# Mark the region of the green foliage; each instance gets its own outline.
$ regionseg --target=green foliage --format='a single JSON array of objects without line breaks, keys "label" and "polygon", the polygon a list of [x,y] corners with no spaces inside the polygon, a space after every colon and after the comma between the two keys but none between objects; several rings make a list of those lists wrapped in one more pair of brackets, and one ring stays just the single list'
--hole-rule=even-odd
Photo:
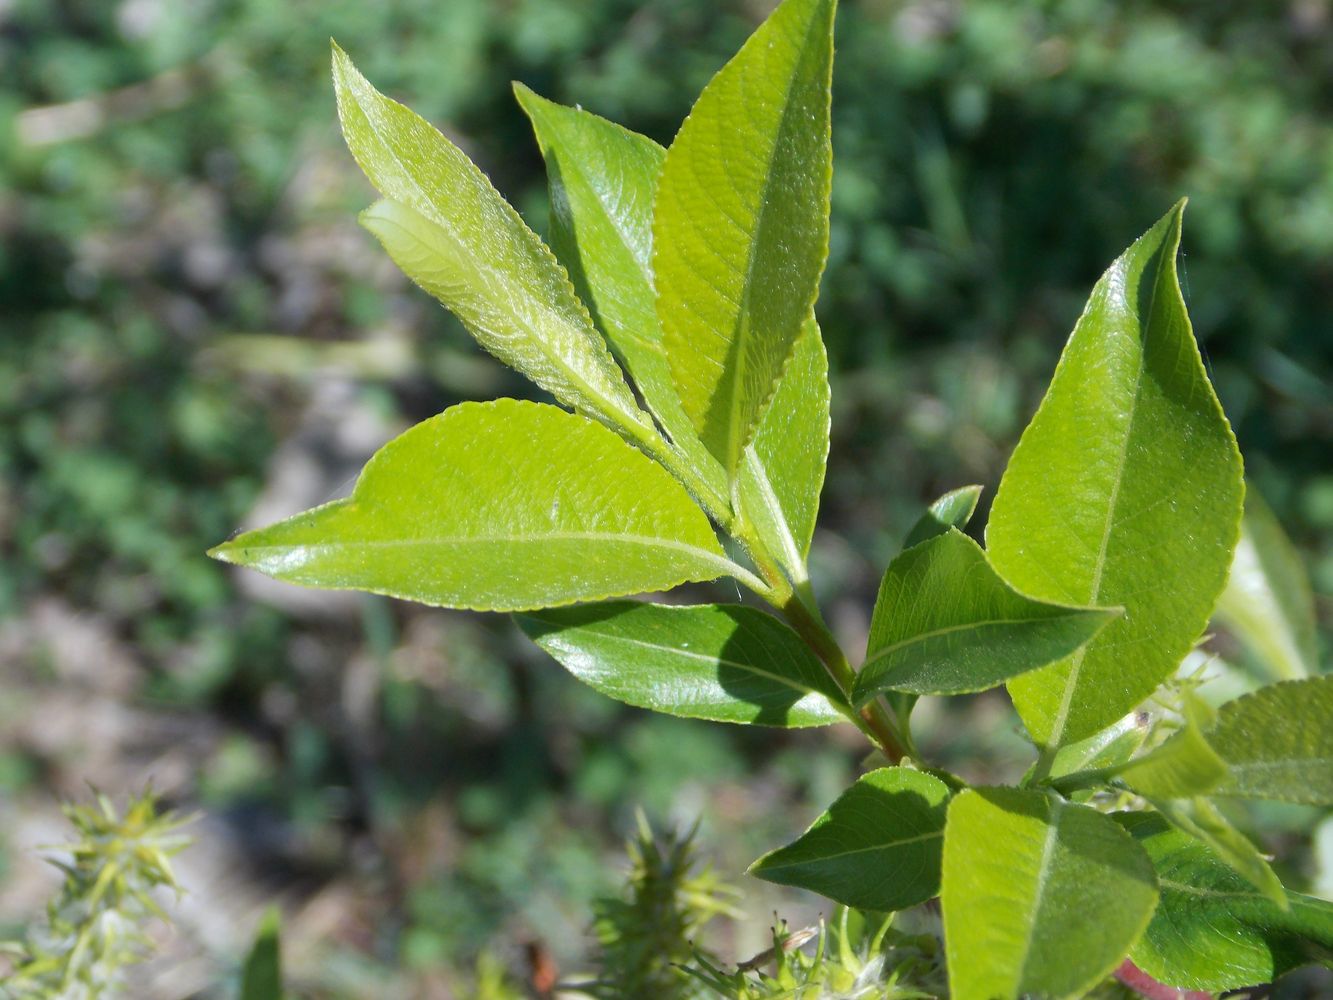
[{"label": "green foliage", "polygon": [[1227,584],[1216,606],[1219,619],[1255,651],[1269,672],[1278,679],[1292,679],[1317,674],[1317,638],[1313,595],[1299,556],[1268,505],[1251,485],[1246,492],[1242,529]]},{"label": "green foliage", "polygon": [[730,566],[702,512],[666,472],[604,428],[587,419],[544,404],[505,400],[459,405],[409,431],[382,449],[368,466],[353,496],[265,529],[246,533],[214,550],[214,555],[300,584],[369,590],[433,604],[491,610],[519,610],[667,588],[686,581],[714,579]]},{"label": "green foliage", "polygon": [[842,720],[851,713],[844,696],[817,657],[788,626],[759,610],[736,605],[674,607],[633,602],[606,602],[521,615],[517,620],[527,635],[580,679],[604,694],[635,706],[692,718],[793,727],[823,725]]},{"label": "green foliage", "polygon": [[272,909],[264,916],[243,966],[238,1000],[283,1000],[283,987],[280,938],[281,932],[281,917],[278,910]]},{"label": "green foliage", "polygon": [[899,767],[880,769],[864,774],[819,817],[806,833],[791,844],[764,855],[751,866],[750,872],[768,881],[807,888],[847,906],[882,912],[902,910],[933,897],[939,892],[940,859],[949,789],[941,780],[926,773]]},{"label": "green foliage", "polygon": [[666,154],[654,207],[654,274],[664,347],[680,399],[705,445],[733,478],[813,305],[827,254],[831,153],[829,110],[835,0],[786,0],[704,90]]},{"label": "green foliage", "polygon": [[1010,691],[1034,741],[1052,749],[1089,736],[1129,711],[1168,677],[1202,632],[1227,576],[1238,533],[1243,490],[1239,452],[1199,358],[1175,272],[1183,206],[1181,202],[1117,260],[1097,284],[1065,350],[1044,401],[1011,458],[999,488],[987,528],[988,551],[999,573],[1022,591],[1045,599],[1079,605],[1123,606],[1126,613],[1080,651],[1057,664],[1010,683]]},{"label": "green foliage", "polygon": [[1290,969],[1333,952],[1333,903],[1287,891],[1288,906],[1280,907],[1247,884],[1229,865],[1219,860],[1204,844],[1168,826],[1157,815],[1129,812],[1115,816],[1148,852],[1158,876],[1162,896],[1147,931],[1130,953],[1135,963],[1163,983],[1187,989],[1221,991],[1270,981]]},{"label": "green foliage", "polygon": [[180,891],[169,859],[190,842],[179,830],[189,821],[158,810],[157,801],[150,791],[130,801],[122,815],[107,797],[98,794],[94,805],[66,805],[65,812],[77,838],[56,849],[70,858],[50,860],[65,875],[60,894],[49,904],[45,925],[30,928],[24,941],[5,944],[3,950],[14,955],[14,967],[0,984],[0,996],[10,1000],[64,1000],[99,996],[122,987],[126,968],[145,959],[152,949],[146,926],[152,919],[168,919],[154,896],[161,889]]},{"label": "green foliage", "polygon": [[1146,927],[1158,899],[1157,879],[1146,854],[1113,820],[1087,807],[1064,802],[1043,792],[1011,789],[970,789],[959,794],[950,805],[945,835],[941,894],[953,1000],[1015,1000],[1022,995],[1075,996],[1084,994],[1113,970]]},{"label": "green foliage", "polygon": [[[955,1000],[1083,995],[1096,988],[1140,941],[1159,903],[1158,879],[1146,848],[1111,817],[1130,791],[1287,912],[1293,904],[1263,855],[1207,796],[1290,797],[1303,779],[1322,802],[1329,732],[1333,709],[1325,688],[1271,689],[1221,708],[1216,725],[1181,682],[1166,690],[1184,715],[1148,733],[1131,711],[1171,679],[1204,631],[1233,564],[1244,495],[1239,450],[1200,358],[1176,272],[1183,201],[1118,258],[1094,288],[1044,399],[1003,476],[982,547],[961,533],[977,503],[976,487],[945,494],[911,533],[913,544],[888,567],[874,611],[866,662],[855,671],[824,620],[805,565],[828,447],[828,368],[812,308],[827,253],[832,0],[785,0],[708,86],[665,155],[647,140],[519,89],[551,174],[554,238],[572,279],[455,143],[374,89],[335,45],[334,72],[345,139],[385,197],[363,219],[406,273],[447,305],[487,349],[570,408],[507,399],[454,406],[391,441],[369,463],[353,495],[218,546],[215,556],[298,584],[371,590],[453,608],[523,611],[522,628],[590,687],[656,712],[730,722],[801,726],[847,719],[892,766],[861,777],[797,841],[756,861],[755,874],[855,905],[896,911],[940,895],[950,990]],[[691,928],[676,899],[686,855],[642,840],[631,900],[601,920],[604,968],[588,991],[607,996],[673,995],[691,985],[675,967]],[[1039,757],[1019,787],[972,787],[956,776],[923,768],[910,728],[915,695],[975,692],[1007,682]],[[745,997],[829,987],[825,964],[775,936],[774,975],[726,974],[701,954],[695,980]],[[924,950],[888,971],[881,925],[851,981],[835,990],[907,996],[940,972]],[[730,575],[783,618],[746,606],[592,602]]]},{"label": "green foliage", "polygon": [[715,917],[732,913],[729,897],[735,893],[707,870],[696,870],[691,836],[656,838],[640,814],[638,836],[628,845],[631,867],[626,882],[625,898],[602,900],[598,906],[594,927],[599,947],[596,982],[576,987],[580,991],[599,1000],[635,1000],[642,997],[660,997],[664,1000],[682,1000],[697,993],[680,965],[693,955],[693,939]]},{"label": "green foliage", "polygon": [[982,549],[954,527],[902,553],[891,563],[881,583],[873,614],[865,660],[852,695],[859,705],[888,689],[919,694],[956,694],[986,690],[1022,673],[1044,666],[1077,651],[1119,614],[1116,610],[1067,607],[1033,600],[1012,589],[990,566]]},{"label": "green foliage", "polygon": [[1208,734],[1208,741],[1227,765],[1227,778],[1217,794],[1247,798],[1272,799],[1333,807],[1333,729],[1328,723],[1333,714],[1333,677],[1324,676],[1305,680],[1285,682],[1266,687],[1221,706],[1216,722]]}]

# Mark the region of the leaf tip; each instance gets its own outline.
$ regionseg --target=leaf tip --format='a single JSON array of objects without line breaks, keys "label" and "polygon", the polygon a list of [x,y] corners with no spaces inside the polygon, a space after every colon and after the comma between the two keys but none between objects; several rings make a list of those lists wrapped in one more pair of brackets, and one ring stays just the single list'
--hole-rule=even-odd
[{"label": "leaf tip", "polygon": [[234,539],[209,548],[205,554],[210,558],[223,563],[234,564],[239,562],[237,552],[239,552]]}]

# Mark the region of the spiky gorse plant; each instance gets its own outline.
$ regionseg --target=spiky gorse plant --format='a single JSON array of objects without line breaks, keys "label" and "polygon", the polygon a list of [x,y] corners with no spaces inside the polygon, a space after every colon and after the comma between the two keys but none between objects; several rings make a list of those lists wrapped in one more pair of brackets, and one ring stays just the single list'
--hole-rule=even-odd
[{"label": "spiky gorse plant", "polygon": [[[791,727],[851,723],[890,763],[862,776],[795,842],[763,856],[750,871],[857,908],[894,913],[940,898],[949,988],[956,1000],[1086,995],[1126,959],[1169,985],[1216,991],[1262,982],[1333,949],[1333,905],[1286,891],[1261,852],[1231,824],[1226,804],[1256,798],[1333,806],[1333,678],[1316,676],[1308,596],[1251,502],[1244,532],[1242,458],[1196,347],[1175,269],[1184,204],[1180,202],[1108,267],[1076,323],[1047,392],[1001,478],[981,545],[965,534],[980,488],[964,486],[934,504],[884,573],[859,670],[826,627],[806,567],[829,446],[829,369],[813,307],[828,252],[834,0],[785,0],[702,93],[670,147],[516,87],[549,167],[553,254],[460,150],[422,118],[379,93],[335,46],[334,77],[343,132],[353,155],[383,196],[360,217],[404,272],[453,311],[479,342],[564,405],[508,399],[455,405],[390,442],[369,461],[351,496],[219,545],[213,555],[303,585],[364,590],[447,607],[516,612],[522,629],[577,677],[614,698],[655,711],[722,722]],[[1006,685],[1035,751],[1033,768],[1014,786],[975,787],[920,760],[910,726],[917,698],[976,692]],[[1289,680],[1219,706],[1194,698],[1169,739],[1144,741],[1131,713],[1176,673],[1207,627],[1231,574],[1246,596],[1226,613]],[[664,606],[624,597],[730,575],[771,609],[739,604]]]},{"label": "spiky gorse plant", "polygon": [[68,804],[64,810],[76,833],[72,842],[50,848],[64,856],[49,859],[65,876],[58,897],[49,904],[46,922],[29,928],[24,940],[3,946],[12,958],[13,969],[0,982],[0,998],[7,1000],[90,1000],[113,995],[122,984],[126,968],[143,960],[152,949],[146,926],[154,919],[169,919],[155,898],[163,889],[181,892],[169,860],[190,842],[180,830],[192,818],[159,812],[155,796],[149,791],[131,801],[122,815],[105,795],[98,794],[91,805]]}]

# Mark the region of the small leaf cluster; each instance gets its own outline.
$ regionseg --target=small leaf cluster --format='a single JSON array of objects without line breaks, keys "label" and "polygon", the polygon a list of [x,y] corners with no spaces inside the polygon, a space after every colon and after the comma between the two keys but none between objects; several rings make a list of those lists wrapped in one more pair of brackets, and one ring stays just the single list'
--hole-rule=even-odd
[{"label": "small leaf cluster", "polygon": [[151,949],[145,926],[151,919],[168,919],[154,896],[163,889],[180,891],[169,859],[190,842],[179,830],[190,820],[161,812],[151,790],[130,801],[122,815],[106,796],[98,794],[94,805],[67,804],[65,812],[77,835],[73,842],[54,848],[69,858],[50,860],[65,876],[58,896],[49,905],[45,923],[31,928],[23,941],[5,944],[4,950],[14,955],[14,967],[0,984],[0,996],[8,1000],[77,1000],[100,997],[122,985],[124,969],[145,959]]},{"label": "small leaf cluster", "polygon": [[[556,404],[507,399],[459,404],[409,430],[373,456],[350,496],[231,540],[212,554],[298,584],[364,590],[442,606],[517,613],[519,627],[574,675],[614,699],[683,717],[787,728],[852,723],[890,765],[865,773],[795,841],[758,859],[752,873],[861,909],[894,913],[940,898],[949,993],[958,1000],[1087,995],[1127,958],[1167,985],[1215,991],[1259,983],[1330,952],[1333,906],[1289,892],[1218,802],[1267,798],[1333,806],[1333,679],[1311,675],[1298,588],[1274,578],[1281,561],[1253,558],[1239,571],[1246,501],[1241,455],[1198,352],[1177,275],[1183,200],[1116,259],[1093,288],[1042,401],[1001,478],[981,545],[966,533],[980,488],[962,487],[932,504],[882,578],[859,671],[825,625],[806,567],[828,448],[830,385],[814,306],[827,253],[834,0],[785,0],[706,87],[668,149],[593,115],[516,88],[548,165],[552,246],[544,245],[459,148],[417,115],[377,91],[336,46],[332,63],[343,133],[355,158],[382,196],[361,218],[404,272],[453,312],[484,348],[550,393]],[[1007,686],[1037,759],[1018,786],[974,787],[920,759],[910,727],[916,699],[987,690]],[[1249,580],[1266,599],[1231,612],[1260,651],[1279,649],[1286,681],[1215,708],[1187,691],[1151,739],[1133,713],[1174,677],[1207,628],[1230,581]],[[764,603],[663,606],[624,598],[730,575]],[[1293,637],[1278,645],[1253,640],[1271,628]],[[1252,947],[1227,951],[1237,934]]]}]

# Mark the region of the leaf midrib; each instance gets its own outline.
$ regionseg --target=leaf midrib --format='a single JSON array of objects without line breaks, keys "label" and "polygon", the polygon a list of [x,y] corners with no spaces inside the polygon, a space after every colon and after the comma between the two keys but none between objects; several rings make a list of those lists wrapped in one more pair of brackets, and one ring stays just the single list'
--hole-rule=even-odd
[{"label": "leaf midrib", "polygon": [[[754,237],[749,243],[741,297],[732,336],[736,344],[737,363],[731,373],[730,399],[727,449],[729,474],[739,464],[745,446],[749,439],[748,428],[741,428],[739,418],[745,360],[748,356],[746,346],[750,338],[751,325],[748,321],[750,301],[757,258],[757,250],[764,232],[770,204],[767,194],[772,185],[773,167],[792,112],[791,99],[804,58],[806,45],[821,17],[812,17],[806,26],[799,49],[800,53],[783,93],[782,111],[772,144],[766,155],[767,163],[764,173],[765,178],[754,226]],[[792,338],[788,354],[794,350],[796,337]],[[806,309],[813,305],[813,296]],[[775,389],[776,381],[769,389]]]},{"label": "leaf midrib", "polygon": [[[735,667],[760,677],[774,681],[795,691],[817,695],[827,701],[828,697],[824,692],[801,683],[797,680],[769,672],[750,664],[681,648],[677,646],[668,646],[624,636],[616,636],[601,632],[593,632],[603,641],[640,647],[700,661]],[[561,626],[561,622],[544,619],[539,614],[528,614],[526,617],[555,626]]]},{"label": "leaf midrib", "polygon": [[[637,426],[642,427],[643,421],[636,412],[637,407],[616,405],[588,383],[575,368],[567,364],[560,353],[549,350],[546,338],[540,335],[527,324],[519,321],[528,332],[530,340],[577,386],[583,389],[591,399],[597,402],[604,415],[615,421],[625,417],[631,418]],[[343,84],[352,95],[354,103],[381,147],[390,155],[400,174],[427,204],[433,204],[433,200],[424,189],[390,142],[381,134],[379,116],[372,116],[363,104],[356,81]],[[504,215],[523,232],[527,227],[518,214],[482,173],[483,185],[490,188]],[[591,316],[586,316],[586,327],[580,328],[561,319],[561,323],[586,339],[596,356],[598,348],[606,349],[591,322]],[[418,211],[423,218],[448,233],[456,244],[463,245],[457,233],[447,224]],[[536,240],[539,246],[539,254],[544,253],[556,268],[560,264],[540,240]],[[586,313],[586,308],[571,287],[570,294],[581,310]],[[362,168],[368,177],[370,173],[363,163]],[[384,101],[399,106],[386,97],[382,97]],[[410,204],[402,206],[417,212]],[[513,311],[512,316],[517,319],[519,314]],[[353,156],[360,161],[353,149]],[[392,196],[384,195],[394,202]],[[479,168],[472,166],[480,174]]]},{"label": "leaf midrib", "polygon": [[[1088,605],[1099,604],[1106,559],[1128,458],[1130,442],[1139,413],[1148,344],[1155,315],[1155,305],[1161,277],[1161,265],[1160,260],[1153,276],[1153,287],[1139,345],[1134,395],[1120,450],[1099,549],[1092,576]],[[1089,647],[1085,644],[1071,656],[1071,667],[1058,711],[1051,729],[1050,744],[1058,747],[1062,743],[1074,694]]]},{"label": "leaf midrib", "polygon": [[915,635],[878,649],[863,662],[862,671],[867,670],[886,657],[900,650],[921,642],[962,631],[1001,626],[1076,621],[1088,612],[1080,610],[1072,610],[1064,613],[1041,617],[1007,618],[998,618],[942,627]]},{"label": "leaf midrib", "polygon": [[1015,990],[1020,990],[1027,979],[1027,969],[1031,956],[1035,930],[1039,925],[1045,891],[1051,872],[1051,865],[1058,839],[1060,817],[1065,805],[1057,799],[1051,799],[1051,808],[1047,821],[1047,830],[1043,845],[1034,895],[1034,902],[1031,919],[1025,937],[1023,956],[1018,966],[1018,977],[1014,984]]},{"label": "leaf midrib", "polygon": [[[940,830],[917,835],[907,838],[883,842],[872,845],[834,853],[825,853],[815,854],[804,860],[787,861],[779,864],[763,864],[755,868],[756,872],[770,872],[802,867],[814,863],[833,860],[863,854],[887,850],[916,843],[943,838],[944,831]],[[816,833],[817,829],[806,834]]]}]

